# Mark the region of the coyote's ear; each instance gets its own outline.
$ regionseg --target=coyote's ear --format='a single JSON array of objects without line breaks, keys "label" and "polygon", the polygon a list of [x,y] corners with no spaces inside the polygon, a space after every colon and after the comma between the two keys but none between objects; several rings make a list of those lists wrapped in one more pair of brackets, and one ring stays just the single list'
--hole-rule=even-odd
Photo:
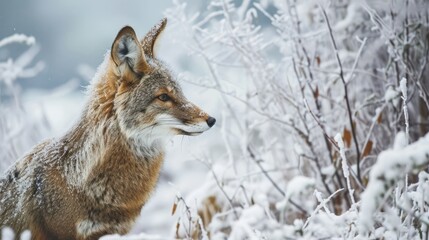
[{"label": "coyote's ear", "polygon": [[124,26],[119,32],[112,45],[111,54],[112,59],[121,71],[123,71],[125,66],[130,68],[134,73],[139,74],[144,74],[149,72],[149,66],[145,59],[145,57],[140,43],[137,38],[134,29],[128,26]]},{"label": "coyote's ear", "polygon": [[159,23],[152,27],[152,28],[145,36],[142,40],[141,42],[144,50],[144,53],[148,56],[152,58],[155,56],[154,49],[157,40],[165,28],[167,23],[167,18],[163,18]]}]

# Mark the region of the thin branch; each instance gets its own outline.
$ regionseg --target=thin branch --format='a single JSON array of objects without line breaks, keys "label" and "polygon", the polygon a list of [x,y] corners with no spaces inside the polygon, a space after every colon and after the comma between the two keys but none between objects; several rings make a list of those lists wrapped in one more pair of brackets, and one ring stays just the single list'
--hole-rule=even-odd
[{"label": "thin branch", "polygon": [[231,198],[229,196],[225,191],[220,183],[220,182],[216,174],[213,169],[213,168],[208,162],[200,160],[202,161],[199,162],[202,162],[211,172],[214,178],[217,185],[221,191],[223,195],[224,195],[228,202],[232,211],[233,211],[235,218],[238,219],[239,217],[237,212],[236,211]]},{"label": "thin branch", "polygon": [[[302,42],[300,24],[301,22],[297,13],[295,4],[291,5],[290,1],[287,1],[289,15],[292,17],[292,21],[295,25],[295,29],[297,33],[297,42],[294,38],[295,50],[300,60],[301,58],[298,50],[300,47],[302,51],[307,64],[305,64],[310,78],[311,82],[315,82],[314,81],[313,73],[311,67],[312,63],[308,54],[308,52]],[[334,164],[334,160],[332,154],[330,142],[333,142],[326,133],[324,125],[319,125],[324,133],[324,141],[331,164]],[[320,100],[316,96],[316,92],[313,88],[309,81],[304,81],[311,91],[311,95],[317,110],[317,115],[319,115],[321,111],[321,107]],[[340,186],[340,188],[343,188],[343,184],[342,180],[339,175],[337,168],[335,168],[335,175]],[[299,76],[296,67],[296,63],[293,57],[292,60],[296,77],[299,79]],[[301,94],[303,99],[305,100],[304,88],[301,88]],[[325,182],[324,183],[326,188],[329,194],[332,194],[332,192],[329,188]],[[324,175],[322,175],[322,180],[325,181]],[[312,142],[308,141],[312,144],[310,146],[313,150]],[[304,119],[302,123],[306,126]],[[299,109],[297,109],[297,110],[299,114]],[[294,14],[291,12],[294,11]]]},{"label": "thin branch", "polygon": [[338,152],[340,150],[338,145],[326,132],[322,124],[317,117],[310,108],[308,104],[306,99],[304,97],[304,102],[306,107],[310,114],[316,122],[321,129],[323,133],[323,134],[335,148]]},{"label": "thin branch", "polygon": [[[272,184],[277,191],[284,197],[286,196],[285,192],[277,185],[275,181],[271,178],[267,172],[260,163],[261,160],[258,160],[253,152],[250,147],[251,146],[247,146],[247,150],[251,158],[256,164],[264,174],[266,177]],[[306,215],[307,217],[309,213],[298,204],[292,200],[290,199],[287,200],[300,211]]]},{"label": "thin branch", "polygon": [[333,49],[334,49],[335,54],[337,62],[339,69],[340,70],[339,75],[342,81],[344,89],[344,96],[346,103],[349,121],[350,126],[352,131],[353,139],[356,150],[357,158],[357,176],[359,181],[361,181],[360,164],[360,158],[361,156],[358,141],[357,139],[355,127],[353,123],[353,118],[348,93],[347,84],[344,77],[344,74],[342,65],[338,51],[338,49],[334,38],[332,29],[327,16],[326,12],[323,7],[319,5],[325,20],[329,33]]}]

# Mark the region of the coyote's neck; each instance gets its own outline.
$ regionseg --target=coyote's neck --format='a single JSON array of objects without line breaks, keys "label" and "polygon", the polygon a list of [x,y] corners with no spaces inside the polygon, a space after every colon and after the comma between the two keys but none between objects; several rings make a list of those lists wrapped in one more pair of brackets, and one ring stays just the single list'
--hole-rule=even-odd
[{"label": "coyote's neck", "polygon": [[[97,74],[92,84],[91,95],[88,103],[80,121],[63,139],[62,142],[65,146],[66,157],[65,172],[67,180],[70,184],[77,186],[83,186],[93,172],[94,168],[106,164],[112,164],[112,161],[122,161],[139,162],[143,161],[150,165],[153,159],[159,159],[163,154],[163,144],[159,141],[144,141],[144,137],[139,139],[127,138],[121,131],[116,117],[114,113],[114,98],[117,90],[116,81],[114,74],[108,71],[108,68],[103,70],[104,74]],[[120,159],[116,159],[108,154],[112,152],[120,152]],[[103,63],[100,68],[105,64]]]},{"label": "coyote's neck", "polygon": [[63,138],[62,142],[65,146],[67,153],[66,159],[64,159],[64,166],[65,176],[69,184],[76,186],[81,186],[85,183],[95,165],[103,163],[103,153],[109,148],[113,147],[114,142],[118,142],[118,137],[113,134],[110,134],[112,126],[102,126],[108,123],[99,124],[95,124],[84,115],[80,122]]},{"label": "coyote's neck", "polygon": [[[95,174],[93,172],[95,168],[100,169],[104,165],[112,165],[114,161],[129,162],[133,163],[140,162],[145,162],[149,168],[151,164],[157,164],[152,161],[159,161],[159,156],[163,156],[163,146],[161,142],[156,141],[152,142],[140,141],[132,139],[127,139],[120,131],[120,129],[114,117],[101,121],[84,116],[77,126],[64,137],[62,141],[66,152],[65,167],[65,172],[67,180],[70,184],[78,187],[83,186],[90,176]],[[112,157],[112,152],[121,153]]]}]

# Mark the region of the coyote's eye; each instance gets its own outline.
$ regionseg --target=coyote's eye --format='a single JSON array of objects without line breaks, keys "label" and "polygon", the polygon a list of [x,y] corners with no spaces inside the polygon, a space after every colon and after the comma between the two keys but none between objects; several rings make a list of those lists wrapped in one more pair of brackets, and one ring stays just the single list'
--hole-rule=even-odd
[{"label": "coyote's eye", "polygon": [[159,95],[158,98],[160,100],[164,102],[169,101],[171,99],[168,95],[164,93],[164,94]]}]

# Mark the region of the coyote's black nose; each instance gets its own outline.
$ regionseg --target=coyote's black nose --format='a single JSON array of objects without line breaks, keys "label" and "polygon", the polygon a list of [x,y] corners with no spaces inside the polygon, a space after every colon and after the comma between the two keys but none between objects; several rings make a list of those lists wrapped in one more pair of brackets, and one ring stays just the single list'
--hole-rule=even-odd
[{"label": "coyote's black nose", "polygon": [[215,118],[211,117],[209,117],[206,122],[207,122],[208,126],[211,127],[215,124],[216,120]]}]

